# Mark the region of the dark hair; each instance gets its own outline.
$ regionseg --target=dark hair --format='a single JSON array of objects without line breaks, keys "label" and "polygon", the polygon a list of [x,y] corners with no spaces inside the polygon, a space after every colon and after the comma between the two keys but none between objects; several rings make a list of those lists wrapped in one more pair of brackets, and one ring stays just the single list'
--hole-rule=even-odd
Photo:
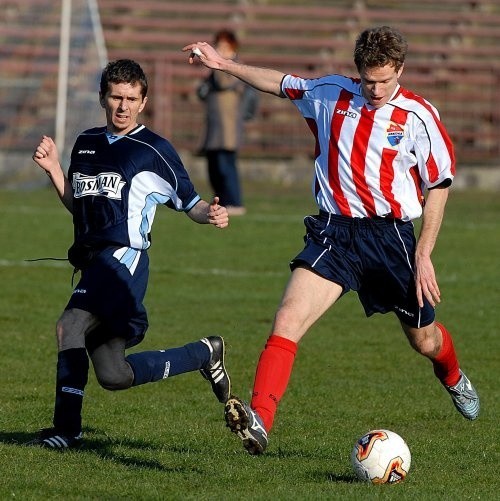
[{"label": "dark hair", "polygon": [[214,41],[215,45],[221,41],[226,41],[236,53],[239,47],[239,43],[236,36],[234,32],[226,29],[222,29],[215,34]]},{"label": "dark hair", "polygon": [[398,71],[404,62],[408,46],[407,42],[401,33],[397,30],[387,26],[383,26],[365,30],[361,33],[356,41],[354,52],[354,61],[358,71],[369,68],[391,65]]},{"label": "dark hair", "polygon": [[109,83],[129,83],[133,85],[138,84],[141,86],[141,93],[143,98],[146,97],[148,89],[148,84],[146,76],[140,65],[135,61],[128,59],[122,59],[111,62],[109,62],[102,72],[100,83],[100,90],[101,96],[105,95],[109,87]]}]

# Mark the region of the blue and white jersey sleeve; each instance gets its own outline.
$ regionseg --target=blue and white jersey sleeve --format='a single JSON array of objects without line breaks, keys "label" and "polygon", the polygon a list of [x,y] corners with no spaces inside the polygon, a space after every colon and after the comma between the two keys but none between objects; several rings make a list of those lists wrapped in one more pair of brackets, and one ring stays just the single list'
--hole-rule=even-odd
[{"label": "blue and white jersey sleeve", "polygon": [[149,248],[149,241],[148,237],[155,217],[156,206],[161,204],[178,211],[189,211],[200,199],[176,151],[168,141],[146,130],[141,134],[127,136],[129,141],[136,142],[138,151],[144,149],[141,159],[144,163],[142,169],[133,176],[130,181],[128,212],[128,231],[130,239],[130,246],[134,248]]}]

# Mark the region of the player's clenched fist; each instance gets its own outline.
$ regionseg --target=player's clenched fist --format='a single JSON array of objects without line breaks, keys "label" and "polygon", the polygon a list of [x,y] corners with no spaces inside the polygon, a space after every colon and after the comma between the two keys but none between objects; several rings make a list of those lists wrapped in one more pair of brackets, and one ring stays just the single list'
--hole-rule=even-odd
[{"label": "player's clenched fist", "polygon": [[44,135],[41,141],[35,150],[32,158],[37,164],[45,170],[48,171],[55,165],[59,164],[57,147],[55,143],[51,137]]}]

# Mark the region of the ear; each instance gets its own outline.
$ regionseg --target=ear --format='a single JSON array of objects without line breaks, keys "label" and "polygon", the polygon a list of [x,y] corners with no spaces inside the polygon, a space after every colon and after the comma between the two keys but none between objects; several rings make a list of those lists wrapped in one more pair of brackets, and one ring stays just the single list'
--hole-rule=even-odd
[{"label": "ear", "polygon": [[103,97],[100,91],[99,94],[99,101],[102,108],[106,107],[105,106],[105,102],[104,95]]},{"label": "ear", "polygon": [[404,62],[399,69],[397,73],[397,78],[399,79],[403,71],[404,67]]},{"label": "ear", "polygon": [[143,100],[139,108],[139,112],[140,114],[143,110],[146,104],[148,99],[146,95]]}]

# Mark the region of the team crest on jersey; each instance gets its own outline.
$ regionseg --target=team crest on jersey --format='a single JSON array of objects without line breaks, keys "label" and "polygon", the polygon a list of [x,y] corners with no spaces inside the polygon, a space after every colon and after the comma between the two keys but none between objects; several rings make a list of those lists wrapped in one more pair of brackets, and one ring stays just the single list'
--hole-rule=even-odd
[{"label": "team crest on jersey", "polygon": [[121,199],[121,191],[125,183],[120,175],[116,173],[110,172],[101,173],[96,176],[88,176],[77,172],[74,174],[72,184],[75,198],[91,195],[98,195],[105,196],[112,199]]},{"label": "team crest on jersey", "polygon": [[404,136],[404,126],[401,125],[394,122],[390,122],[388,127],[386,131],[388,141],[391,146],[396,146],[400,143]]}]

